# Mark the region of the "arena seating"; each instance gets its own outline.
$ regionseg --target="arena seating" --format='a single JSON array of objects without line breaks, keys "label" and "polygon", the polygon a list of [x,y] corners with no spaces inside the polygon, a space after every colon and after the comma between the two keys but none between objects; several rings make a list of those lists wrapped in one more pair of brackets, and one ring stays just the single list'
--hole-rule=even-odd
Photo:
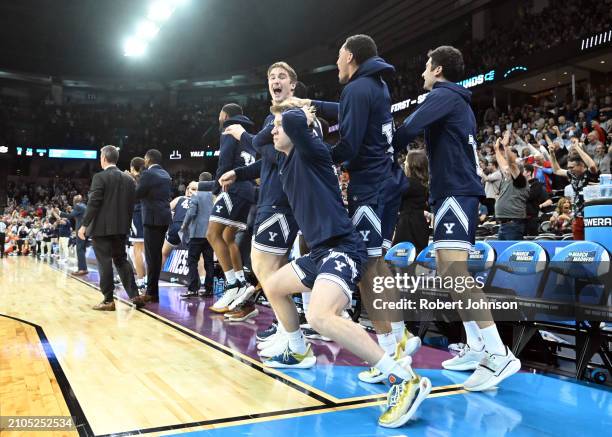
[{"label": "arena seating", "polygon": [[[605,366],[608,371],[612,370],[611,352],[608,346],[612,338],[612,333],[604,329],[601,321],[609,320],[610,316],[604,309],[610,298],[612,283],[609,252],[601,244],[585,241],[507,241],[477,242],[469,256],[468,269],[475,277],[480,276],[486,280],[484,290],[492,300],[510,299],[519,302],[519,313],[516,320],[510,323],[512,330],[512,350],[518,356],[539,331],[543,329],[574,338],[564,348],[575,350],[576,378],[582,379],[588,366]],[[406,241],[391,247],[385,257],[389,263],[404,272],[415,275],[425,272],[434,274],[436,267],[435,255],[432,243],[416,256],[414,246]],[[425,291],[427,296],[451,300],[448,290],[418,290],[416,296]],[[430,329],[431,323],[423,321],[418,332],[423,335]],[[603,364],[590,361],[598,354]]]}]

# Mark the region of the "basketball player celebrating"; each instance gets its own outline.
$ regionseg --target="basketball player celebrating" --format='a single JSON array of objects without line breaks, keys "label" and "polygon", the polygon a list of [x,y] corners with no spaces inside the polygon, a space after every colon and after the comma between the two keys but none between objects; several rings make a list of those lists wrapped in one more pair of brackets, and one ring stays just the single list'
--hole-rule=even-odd
[{"label": "basketball player celebrating", "polygon": [[[276,159],[277,153],[274,149],[272,134],[274,115],[270,114],[264,122],[262,130],[255,136],[249,135],[241,125],[235,124],[226,128],[225,133],[231,135],[242,143],[253,147],[261,156],[261,160],[248,167],[238,168],[223,175],[220,181],[226,188],[235,181],[243,181],[260,177],[260,187],[251,256],[254,272],[265,293],[268,280],[271,275],[287,263],[288,254],[297,235],[297,225],[280,181]],[[293,95],[297,82],[297,75],[292,67],[284,62],[276,62],[268,68],[268,87],[273,104],[278,104]],[[288,340],[281,323],[269,337],[261,338],[260,353],[262,357],[273,357],[285,350]]]},{"label": "basketball player celebrating", "polygon": [[383,372],[392,385],[387,408],[379,420],[379,425],[387,427],[399,427],[407,422],[431,390],[431,381],[416,375],[410,366],[411,358],[407,356],[397,361],[384,352],[358,324],[341,316],[341,312],[349,305],[360,278],[361,268],[367,257],[366,247],[349,218],[343,203],[329,148],[310,127],[314,119],[314,108],[288,109],[286,104],[272,107],[275,117],[273,133],[275,149],[282,153],[278,154],[279,175],[296,220],[310,250],[309,254],[293,261],[273,274],[268,282],[267,294],[271,304],[287,332],[289,343],[284,352],[264,362],[268,367],[283,368],[311,368],[317,361],[300,330],[298,313],[295,304],[289,298],[292,294],[312,290],[307,318],[313,329],[330,338]]},{"label": "basketball player celebrating", "polygon": [[[211,215],[207,232],[207,238],[217,256],[226,278],[226,285],[224,295],[210,308],[212,312],[223,313],[228,312],[230,304],[237,298],[246,293],[247,287],[239,248],[235,241],[235,237],[238,230],[245,230],[248,214],[255,196],[253,183],[248,181],[234,183],[227,191],[218,195]],[[242,144],[231,135],[223,133],[224,129],[233,124],[237,124],[244,128],[254,125],[243,113],[239,105],[231,103],[223,106],[219,116],[219,120],[221,135],[219,161],[213,193],[217,194],[221,193],[221,187],[217,181],[225,173],[235,168],[251,164],[255,161],[253,152],[251,148]]]},{"label": "basketball player celebrating", "polygon": [[[129,239],[133,246],[132,259],[136,276],[136,283],[138,288],[142,293],[146,288],[146,271],[144,259],[144,232],[142,216],[142,206],[140,201],[136,201],[131,223]],[[130,162],[130,167],[129,174],[138,182],[141,174],[144,169],[144,159],[140,157],[133,157]]]},{"label": "basketball player celebrating", "polygon": [[165,264],[168,257],[174,248],[180,245],[181,241],[181,237],[179,233],[189,207],[189,199],[193,193],[197,192],[198,187],[198,183],[194,181],[191,181],[186,188],[184,195],[174,198],[170,203],[170,207],[172,214],[172,222],[167,231],[162,250],[162,269]]},{"label": "basketball player celebrating", "polygon": [[[473,247],[478,220],[479,198],[485,196],[477,171],[478,161],[476,157],[476,124],[473,112],[470,106],[471,92],[454,83],[462,79],[464,68],[463,58],[460,51],[450,46],[441,46],[428,53],[428,60],[423,73],[424,89],[431,91],[416,111],[408,117],[394,135],[394,145],[398,148],[404,147],[418,135],[424,131],[430,165],[430,202],[435,216],[434,225],[434,243],[439,276],[467,276],[468,251]],[[453,370],[476,370],[464,383],[466,390],[481,391],[494,387],[520,369],[520,362],[502,342],[490,311],[460,312],[467,333],[467,345],[456,357],[443,363],[443,367]],[[451,291],[454,299],[461,299],[458,294]]]},{"label": "basketball player celebrating", "polygon": [[[401,201],[401,184],[403,177],[402,171],[394,162],[390,149],[393,131],[393,120],[390,112],[391,100],[388,88],[380,75],[395,72],[394,67],[379,57],[374,39],[366,35],[355,35],[348,38],[340,49],[337,64],[339,72],[339,82],[346,85],[342,92],[339,103],[312,101],[306,99],[296,100],[298,104],[314,105],[324,118],[337,118],[339,122],[340,141],[331,149],[334,162],[343,162],[350,175],[348,187],[348,205],[353,224],[367,246],[368,259],[360,286],[362,300],[369,314],[380,320],[372,320],[379,343],[386,352],[399,358],[404,354],[413,355],[421,345],[420,339],[406,331],[401,311],[375,311],[373,307],[374,294],[372,288],[375,276],[384,277],[392,275],[383,258],[383,248],[388,249],[394,232]],[[379,369],[372,368],[359,374],[359,380],[374,384],[385,380],[385,376]],[[382,298],[391,301],[399,301],[399,291],[394,287],[386,289]]]}]

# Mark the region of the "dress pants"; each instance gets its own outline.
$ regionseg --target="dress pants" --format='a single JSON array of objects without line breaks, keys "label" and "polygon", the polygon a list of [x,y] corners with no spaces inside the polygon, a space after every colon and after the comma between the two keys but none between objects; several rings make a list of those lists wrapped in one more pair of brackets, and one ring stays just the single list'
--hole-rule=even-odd
[{"label": "dress pants", "polygon": [[146,294],[154,298],[158,298],[159,294],[159,279],[161,270],[162,252],[163,243],[168,226],[166,225],[162,226],[144,225],[144,242],[145,256],[147,267],[147,285]]},{"label": "dress pants", "polygon": [[207,291],[212,291],[213,285],[214,272],[213,249],[206,238],[191,238],[188,244],[188,255],[187,259],[188,271],[188,290],[192,292],[196,292],[200,289],[201,285],[198,269],[198,263],[201,255],[204,257],[204,264],[206,272],[205,284],[204,285]]},{"label": "dress pants", "polygon": [[87,240],[83,240],[77,237],[76,242],[76,249],[78,269],[80,271],[88,271],[86,260],[86,244]]},{"label": "dress pants", "polygon": [[93,237],[92,239],[94,252],[97,260],[100,280],[100,288],[104,296],[104,302],[108,303],[113,301],[114,282],[113,281],[113,264],[114,264],[125,290],[130,298],[138,296],[133,270],[131,265],[127,258],[126,248],[127,238],[126,234],[109,236]]}]

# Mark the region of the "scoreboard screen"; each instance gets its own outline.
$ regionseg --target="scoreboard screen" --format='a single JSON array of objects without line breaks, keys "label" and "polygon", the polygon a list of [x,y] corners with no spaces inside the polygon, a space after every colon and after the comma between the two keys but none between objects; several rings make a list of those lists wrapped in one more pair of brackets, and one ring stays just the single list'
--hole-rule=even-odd
[{"label": "scoreboard screen", "polygon": [[64,149],[50,149],[48,154],[49,158],[78,159],[97,159],[97,151],[95,150]]}]

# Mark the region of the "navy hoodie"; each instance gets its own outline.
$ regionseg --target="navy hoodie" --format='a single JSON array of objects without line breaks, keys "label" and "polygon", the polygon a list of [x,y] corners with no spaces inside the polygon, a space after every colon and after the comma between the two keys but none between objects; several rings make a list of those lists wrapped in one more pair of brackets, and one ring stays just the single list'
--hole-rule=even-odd
[{"label": "navy hoodie", "polygon": [[393,143],[396,151],[403,149],[417,136],[423,132],[425,139],[429,161],[430,185],[430,198],[431,202],[450,196],[484,196],[481,178],[477,175],[476,142],[476,120],[470,105],[471,99],[471,92],[465,88],[452,82],[436,82],[432,90],[414,113],[409,116],[394,134]]},{"label": "navy hoodie", "polygon": [[278,152],[279,173],[283,188],[286,193],[297,223],[311,252],[327,244],[337,243],[339,237],[355,237],[359,242],[361,238],[351,235],[356,232],[344,206],[335,170],[328,147],[313,130],[308,128],[305,114],[300,110],[290,110],[283,113],[283,129],[290,138],[295,148],[287,155]]},{"label": "navy hoodie", "polygon": [[332,149],[332,155],[335,162],[345,162],[345,166],[349,172],[352,186],[371,187],[372,191],[379,191],[378,183],[392,176],[392,157],[390,150],[393,132],[393,119],[390,112],[391,100],[388,88],[380,75],[384,72],[394,72],[395,68],[379,57],[373,57],[361,64],[342,91],[339,104],[327,102],[312,101],[323,118],[338,118],[339,124],[340,141]]},{"label": "navy hoodie", "polygon": [[[220,139],[220,152],[213,193],[218,195],[221,190],[218,180],[224,173],[255,162],[254,153],[253,149],[236,140],[230,135],[222,135]],[[255,193],[253,181],[240,181],[231,185],[228,191],[231,194],[238,196],[251,202],[255,201]],[[223,129],[234,124],[240,124],[246,129],[250,128],[253,124],[249,118],[243,115],[239,115],[228,118],[223,124]]]},{"label": "navy hoodie", "polygon": [[253,176],[253,171],[260,167],[259,175],[260,179],[260,184],[258,204],[258,212],[272,212],[290,213],[291,211],[287,197],[282,188],[278,173],[277,158],[277,152],[274,148],[271,132],[274,124],[274,115],[270,114],[265,120],[261,131],[257,134],[253,136],[246,132],[242,134],[240,143],[247,147],[252,147],[261,157],[261,162],[254,167],[241,168],[236,170],[237,181],[249,179]]},{"label": "navy hoodie", "polygon": [[[261,155],[261,159],[249,166],[236,169],[237,180],[246,180],[260,177],[260,186],[258,204],[258,212],[279,212],[287,214],[292,213],[286,194],[283,190],[278,171],[278,156],[279,152],[274,149],[272,135],[271,133],[274,126],[274,115],[270,114],[265,120],[263,129],[256,135],[254,136],[244,132],[241,137],[241,142],[251,146]],[[322,137],[320,122],[317,124],[314,130],[319,137]]]}]

